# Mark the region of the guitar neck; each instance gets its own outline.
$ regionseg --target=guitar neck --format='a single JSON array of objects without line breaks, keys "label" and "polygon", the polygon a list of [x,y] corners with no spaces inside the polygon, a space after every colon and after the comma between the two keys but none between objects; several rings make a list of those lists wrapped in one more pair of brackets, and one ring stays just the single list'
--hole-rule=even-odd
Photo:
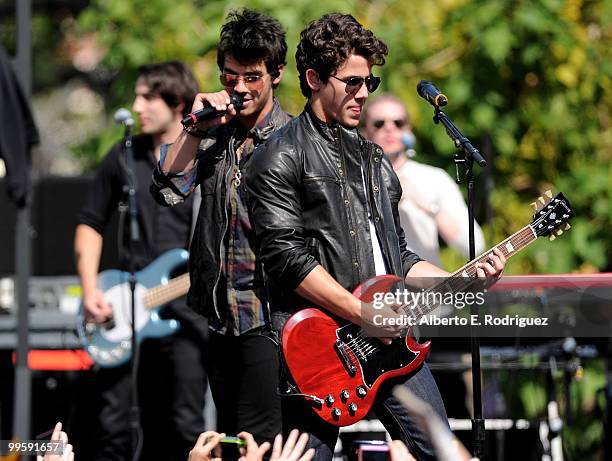
[{"label": "guitar neck", "polygon": [[[500,243],[488,250],[478,257],[460,268],[443,281],[426,291],[437,293],[456,293],[468,289],[475,281],[477,276],[476,267],[476,263],[485,263],[495,248],[501,251],[506,258],[509,258],[524,248],[537,239],[537,235],[529,224]],[[418,319],[428,314],[440,306],[434,302],[432,303],[424,303],[420,305],[411,306],[409,310],[403,309],[407,314],[414,316]]]},{"label": "guitar neck", "polygon": [[524,248],[537,239],[537,237],[531,226],[527,225],[497,245],[486,251],[482,255],[471,261],[450,275],[449,278],[455,278],[476,277],[476,263],[482,263],[488,260],[488,256],[496,249],[500,250],[507,259]]},{"label": "guitar neck", "polygon": [[184,274],[171,280],[166,284],[160,285],[150,288],[145,294],[143,300],[144,306],[147,308],[154,308],[168,303],[186,294],[189,290],[190,284],[189,273]]}]

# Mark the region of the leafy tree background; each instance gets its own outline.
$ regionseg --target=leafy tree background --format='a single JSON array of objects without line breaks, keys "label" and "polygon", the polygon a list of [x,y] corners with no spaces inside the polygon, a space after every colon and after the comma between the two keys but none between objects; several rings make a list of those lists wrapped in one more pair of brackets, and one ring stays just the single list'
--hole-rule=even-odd
[{"label": "leafy tree background", "polygon": [[[229,10],[249,6],[277,17],[286,28],[289,47],[287,72],[276,95],[288,110],[297,115],[303,106],[293,54],[301,31],[308,22],[331,10],[350,13],[388,43],[390,51],[386,66],[375,70],[383,79],[382,90],[398,94],[409,108],[418,141],[418,159],[455,172],[452,162],[453,146],[442,127],[432,124],[432,108],[415,94],[418,80],[430,79],[450,97],[446,112],[490,161],[486,170],[477,170],[477,213],[490,243],[499,241],[531,221],[530,203],[547,189],[562,190],[571,201],[576,212],[572,230],[551,243],[542,239],[514,258],[508,267],[508,273],[552,273],[612,271],[611,230],[612,138],[611,114],[612,98],[612,0],[411,0],[328,0],[324,2],[277,0],[224,1],[216,0],[82,0],[77,8],[38,12],[33,22],[35,103],[55,107],[48,90],[76,77],[96,92],[107,115],[131,102],[137,66],[154,61],[181,59],[192,65],[204,91],[220,90],[215,51],[220,27]],[[65,142],[76,157],[91,169],[121,135],[106,116],[105,122],[91,122]],[[568,434],[569,448],[582,457],[594,452],[593,445],[601,433],[601,426],[590,422],[583,424],[585,436]],[[76,45],[92,39],[102,54],[94,66],[76,69],[71,65]],[[523,411],[531,415],[544,414],[542,387],[522,386]],[[590,412],[596,407],[594,390],[602,375],[591,371],[575,390]],[[443,261],[450,268],[462,263],[462,258],[446,248]],[[55,122],[77,123],[85,116],[57,114]]]}]

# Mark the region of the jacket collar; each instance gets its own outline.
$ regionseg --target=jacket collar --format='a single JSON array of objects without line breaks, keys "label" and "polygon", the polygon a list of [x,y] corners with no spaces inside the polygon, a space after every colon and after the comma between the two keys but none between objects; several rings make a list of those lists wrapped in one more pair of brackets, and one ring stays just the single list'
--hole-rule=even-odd
[{"label": "jacket collar", "polygon": [[307,103],[303,113],[309,123],[320,136],[335,147],[338,148],[341,142],[345,151],[357,153],[362,151],[366,142],[367,142],[362,136],[357,128],[347,128],[336,122],[326,123],[319,119],[314,112],[310,103]]},{"label": "jacket collar", "polygon": [[246,130],[236,117],[231,121],[239,136],[244,135],[250,137],[254,140],[255,144],[258,144],[266,140],[270,135],[270,134],[284,125],[289,117],[282,109],[276,98],[274,98],[273,105],[271,109],[264,118],[245,134]]},{"label": "jacket collar", "polygon": [[304,109],[304,113],[306,117],[309,121],[311,125],[325,140],[331,143],[337,143],[340,125],[336,122],[328,123],[323,122],[314,112],[310,103],[308,101]]}]

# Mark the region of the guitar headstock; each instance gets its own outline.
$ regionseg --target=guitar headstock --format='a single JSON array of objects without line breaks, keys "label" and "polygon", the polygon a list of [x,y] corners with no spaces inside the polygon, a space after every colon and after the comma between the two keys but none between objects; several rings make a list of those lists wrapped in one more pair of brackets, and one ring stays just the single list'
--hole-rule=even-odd
[{"label": "guitar headstock", "polygon": [[552,240],[571,227],[568,221],[575,215],[569,202],[562,193],[558,193],[553,197],[551,191],[546,191],[545,195],[549,198],[548,202],[542,195],[537,201],[531,204],[536,210],[533,216],[533,220],[530,226],[538,237],[547,236]]}]

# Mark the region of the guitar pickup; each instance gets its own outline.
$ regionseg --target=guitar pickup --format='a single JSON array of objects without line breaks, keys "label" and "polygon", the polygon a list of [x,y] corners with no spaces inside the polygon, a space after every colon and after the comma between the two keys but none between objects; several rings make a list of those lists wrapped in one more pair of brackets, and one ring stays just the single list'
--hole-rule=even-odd
[{"label": "guitar pickup", "polygon": [[344,366],[348,372],[351,376],[355,376],[357,369],[348,351],[348,347],[339,339],[337,339],[334,346],[336,351],[338,354]]}]

